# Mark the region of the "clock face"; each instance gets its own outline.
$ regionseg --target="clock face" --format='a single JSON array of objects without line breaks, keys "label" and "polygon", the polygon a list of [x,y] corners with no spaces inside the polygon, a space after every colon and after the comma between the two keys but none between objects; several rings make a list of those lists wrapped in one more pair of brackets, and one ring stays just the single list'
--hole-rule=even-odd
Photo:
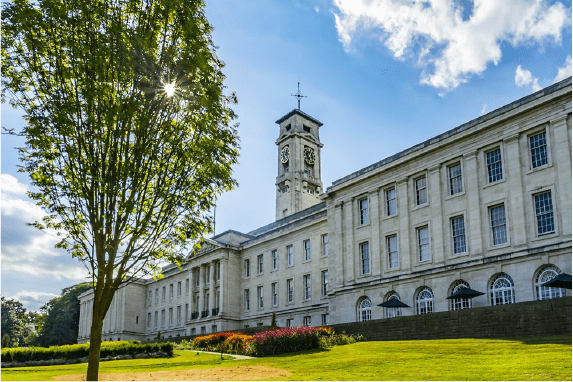
[{"label": "clock face", "polygon": [[281,151],[281,156],[280,154],[281,162],[283,163],[287,163],[289,159],[290,149],[289,151],[289,146],[284,146]]},{"label": "clock face", "polygon": [[310,164],[314,164],[316,159],[314,151],[312,148],[306,147],[304,150],[304,158],[306,163]]}]

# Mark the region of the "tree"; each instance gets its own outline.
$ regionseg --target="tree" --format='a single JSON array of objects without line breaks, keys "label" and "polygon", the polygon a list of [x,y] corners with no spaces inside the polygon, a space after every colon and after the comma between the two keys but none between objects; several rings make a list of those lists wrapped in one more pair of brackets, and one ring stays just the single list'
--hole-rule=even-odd
[{"label": "tree", "polygon": [[45,347],[57,345],[76,344],[78,335],[80,310],[79,295],[91,288],[90,283],[82,283],[63,289],[60,297],[55,297],[45,304],[40,308],[42,315],[40,319],[42,328],[38,330],[39,333],[37,341],[38,344]]},{"label": "tree", "polygon": [[36,312],[27,312],[22,303],[13,299],[6,299],[3,295],[1,298],[1,321],[2,343],[2,347],[10,347],[27,346],[33,343],[36,337],[36,333],[34,323],[36,316]]},{"label": "tree", "polygon": [[3,4],[2,75],[3,97],[25,111],[26,125],[23,131],[26,143],[21,150],[22,170],[28,172],[36,189],[28,195],[48,212],[44,221],[33,224],[40,229],[53,228],[62,240],[57,244],[86,265],[92,279],[94,296],[87,380],[97,380],[103,320],[116,290],[140,275],[158,271],[157,262],[163,259],[179,265],[184,250],[196,248],[205,234],[211,231],[212,219],[209,213],[217,196],[237,185],[230,171],[238,156],[238,137],[231,107],[236,101],[234,94],[225,95],[223,65],[216,55],[202,0],[15,0]]}]

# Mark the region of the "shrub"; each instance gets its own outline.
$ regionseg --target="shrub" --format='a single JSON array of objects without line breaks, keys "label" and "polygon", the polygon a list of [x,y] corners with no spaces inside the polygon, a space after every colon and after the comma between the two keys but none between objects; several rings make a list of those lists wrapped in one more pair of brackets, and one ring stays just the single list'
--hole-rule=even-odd
[{"label": "shrub", "polygon": [[235,354],[248,355],[252,354],[252,346],[253,336],[237,333],[230,336],[226,339],[222,345],[223,351],[228,353]]},{"label": "shrub", "polygon": [[332,332],[332,328],[312,327],[302,327],[283,328],[259,333],[253,336],[253,353],[257,356],[266,356],[289,352],[301,351],[320,348],[324,343],[319,340],[323,336],[327,336]]},{"label": "shrub", "polygon": [[205,349],[211,351],[218,351],[219,345],[223,343],[227,338],[231,336],[236,333],[226,332],[218,333],[210,335],[197,337],[193,339],[192,346],[195,349]]}]

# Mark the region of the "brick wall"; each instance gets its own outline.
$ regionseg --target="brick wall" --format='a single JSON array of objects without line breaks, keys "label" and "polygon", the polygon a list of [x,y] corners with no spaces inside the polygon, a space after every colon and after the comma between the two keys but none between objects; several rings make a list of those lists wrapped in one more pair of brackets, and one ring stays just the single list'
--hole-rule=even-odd
[{"label": "brick wall", "polygon": [[476,308],[449,312],[441,312],[423,315],[419,315],[331,325],[339,333],[343,331],[349,334],[361,334],[368,340],[417,340],[459,338],[503,338],[545,335],[551,335],[572,334],[572,300],[570,296],[551,300],[525,302],[500,306]]}]

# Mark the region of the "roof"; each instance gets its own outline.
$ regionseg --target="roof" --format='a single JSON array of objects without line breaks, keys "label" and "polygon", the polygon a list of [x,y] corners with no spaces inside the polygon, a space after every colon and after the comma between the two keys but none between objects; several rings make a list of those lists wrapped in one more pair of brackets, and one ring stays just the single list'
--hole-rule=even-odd
[{"label": "roof", "polygon": [[334,187],[349,181],[371,171],[395,161],[399,159],[443,140],[451,136],[462,132],[487,121],[509,112],[521,106],[531,102],[562,89],[571,85],[572,77],[566,79],[545,88],[535,93],[531,94],[470,121],[427,140],[384,159],[361,169],[346,176],[334,181],[331,186],[326,189],[327,194]]},{"label": "roof", "polygon": [[303,112],[299,109],[294,109],[282,117],[278,119],[275,123],[279,124],[296,114],[298,114],[307,119],[317,124],[319,127],[323,125],[322,122],[321,122],[307,114]]}]

